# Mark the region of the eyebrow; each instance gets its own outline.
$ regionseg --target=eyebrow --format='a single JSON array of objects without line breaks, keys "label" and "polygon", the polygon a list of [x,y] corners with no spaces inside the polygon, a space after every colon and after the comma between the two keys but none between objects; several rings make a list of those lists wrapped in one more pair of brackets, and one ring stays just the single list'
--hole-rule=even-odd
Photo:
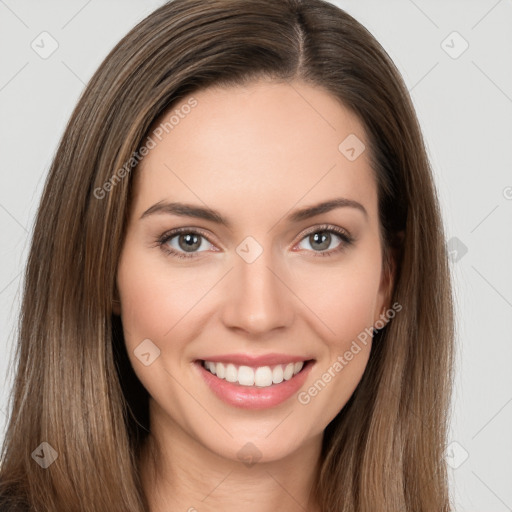
[{"label": "eyebrow", "polygon": [[[160,201],[149,208],[141,215],[140,219],[159,213],[198,218],[210,221],[224,226],[231,230],[231,223],[218,212],[207,207],[202,207],[185,203],[175,202]],[[307,207],[295,211],[286,217],[286,221],[290,223],[296,223],[335,209],[345,207],[350,207],[358,210],[362,212],[367,220],[368,212],[361,203],[347,198],[336,198]]]}]

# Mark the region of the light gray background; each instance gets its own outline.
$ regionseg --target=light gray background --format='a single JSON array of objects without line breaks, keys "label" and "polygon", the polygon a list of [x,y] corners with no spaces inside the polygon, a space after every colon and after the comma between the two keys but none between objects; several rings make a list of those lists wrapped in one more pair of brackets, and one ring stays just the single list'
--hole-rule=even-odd
[{"label": "light gray background", "polygon": [[[452,267],[457,305],[457,372],[448,460],[456,511],[512,512],[512,334],[512,155],[512,0],[435,1],[419,0],[372,1],[368,0],[332,2],[348,11],[374,34],[397,64],[411,92],[426,139],[440,196],[449,245],[453,250]],[[3,438],[12,373],[8,371],[13,349],[22,278],[32,227],[42,187],[64,126],[86,82],[115,43],[136,23],[164,2],[154,0],[108,1],[90,0],[54,1],[0,0],[0,138],[2,145],[0,180],[0,328],[0,431]],[[31,48],[32,41],[49,50],[51,41],[40,42],[44,30],[59,43],[56,51],[44,60]],[[469,48],[459,55],[467,41]]]}]

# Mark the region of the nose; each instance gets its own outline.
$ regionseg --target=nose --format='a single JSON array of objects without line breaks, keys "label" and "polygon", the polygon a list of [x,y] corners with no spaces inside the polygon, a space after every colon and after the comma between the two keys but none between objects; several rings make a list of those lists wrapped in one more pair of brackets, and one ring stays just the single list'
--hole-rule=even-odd
[{"label": "nose", "polygon": [[225,281],[226,291],[222,314],[222,319],[227,328],[243,330],[246,334],[260,336],[277,329],[281,329],[291,325],[294,315],[294,307],[296,299],[286,282],[286,277],[283,273],[276,270],[271,257],[271,251],[265,251],[253,262],[249,263],[237,257],[234,267]]}]

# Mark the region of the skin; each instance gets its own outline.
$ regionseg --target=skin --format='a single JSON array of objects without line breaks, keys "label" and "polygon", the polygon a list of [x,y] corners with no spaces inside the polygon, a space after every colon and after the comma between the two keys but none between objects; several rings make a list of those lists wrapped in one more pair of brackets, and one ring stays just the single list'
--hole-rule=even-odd
[{"label": "skin", "polygon": [[[273,408],[251,411],[230,406],[218,399],[198,376],[192,362],[211,354],[276,352],[308,356],[317,360],[301,390],[307,390],[351,345],[358,335],[377,321],[389,305],[393,274],[382,267],[376,185],[367,150],[351,162],[337,148],[349,134],[355,134],[368,147],[362,123],[336,99],[320,88],[298,82],[289,84],[261,81],[244,87],[207,89],[194,94],[198,103],[146,156],[137,170],[132,208],[117,274],[120,305],[114,311],[122,317],[127,350],[136,374],[149,393],[152,441],[158,446],[158,460],[154,465],[144,452],[141,462],[142,479],[152,512],[180,510],[253,512],[320,510],[308,496],[317,473],[323,430],[349,400],[361,378],[369,357],[371,341],[305,406],[295,396]],[[155,241],[164,233],[178,227],[199,228],[207,235],[189,260],[168,255]],[[162,200],[184,202],[217,210],[232,223],[232,230],[207,220],[160,213],[139,219],[148,208]],[[349,198],[363,204],[368,216],[353,207],[342,207],[293,224],[283,219],[294,210],[338,197]],[[334,250],[346,243],[333,232],[331,242],[319,247],[306,231],[326,223],[347,230],[356,240],[339,253]],[[235,250],[248,235],[256,239],[264,252],[250,265]],[[144,339],[149,339],[162,351],[152,364],[145,367],[133,352]],[[238,457],[239,450],[250,441],[262,455],[258,463],[247,467]],[[187,255],[186,245],[177,234],[167,245]],[[333,253],[330,257],[318,256],[321,251]],[[188,102],[185,97],[173,110]]]}]

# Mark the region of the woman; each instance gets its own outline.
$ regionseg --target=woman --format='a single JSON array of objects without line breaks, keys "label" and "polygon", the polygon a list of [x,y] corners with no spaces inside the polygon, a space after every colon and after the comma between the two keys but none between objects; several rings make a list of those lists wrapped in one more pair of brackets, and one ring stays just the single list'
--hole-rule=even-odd
[{"label": "woman", "polygon": [[257,510],[360,511],[449,511],[450,503],[443,457],[452,377],[453,319],[450,279],[439,205],[422,137],[406,87],[387,54],[364,27],[339,8],[321,0],[212,0],[173,0],[143,20],[112,50],[87,86],[67,126],[43,191],[27,266],[20,324],[17,372],[0,473],[0,492],[6,505],[24,510],[65,511]]}]

